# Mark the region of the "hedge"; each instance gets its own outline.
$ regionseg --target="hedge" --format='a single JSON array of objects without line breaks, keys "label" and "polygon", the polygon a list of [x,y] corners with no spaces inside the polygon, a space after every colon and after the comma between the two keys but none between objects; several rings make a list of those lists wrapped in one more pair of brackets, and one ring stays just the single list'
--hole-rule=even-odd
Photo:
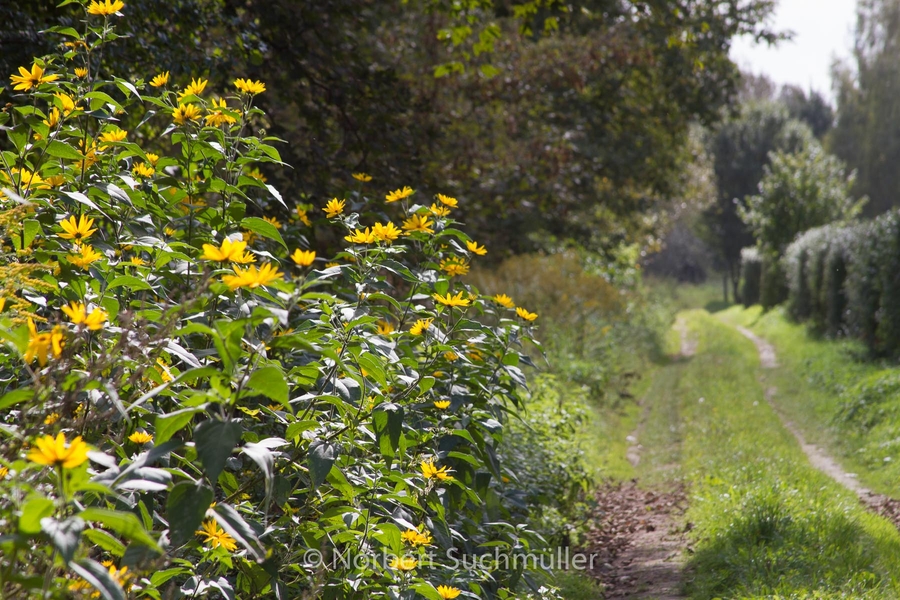
[{"label": "hedge", "polygon": [[787,268],[789,294],[788,305],[791,316],[799,321],[807,321],[830,336],[847,335],[861,339],[874,356],[900,356],[900,273],[900,211],[894,210],[873,220],[844,226],[830,225],[805,232],[788,247],[785,257]]}]

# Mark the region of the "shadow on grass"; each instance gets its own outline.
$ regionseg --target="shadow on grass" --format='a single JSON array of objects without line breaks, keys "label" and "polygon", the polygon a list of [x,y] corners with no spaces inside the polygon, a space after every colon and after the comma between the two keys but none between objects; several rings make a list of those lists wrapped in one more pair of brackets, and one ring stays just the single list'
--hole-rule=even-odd
[{"label": "shadow on grass", "polygon": [[707,303],[704,307],[705,310],[711,314],[728,309],[735,304],[721,300],[715,300]]},{"label": "shadow on grass", "polygon": [[706,539],[686,565],[691,576],[685,590],[694,598],[755,597],[876,598],[893,597],[889,591],[891,574],[886,574],[881,557],[886,552],[900,552],[900,543],[888,541],[853,516],[834,508],[813,510],[797,511],[800,507],[776,493],[755,494],[727,526]]}]

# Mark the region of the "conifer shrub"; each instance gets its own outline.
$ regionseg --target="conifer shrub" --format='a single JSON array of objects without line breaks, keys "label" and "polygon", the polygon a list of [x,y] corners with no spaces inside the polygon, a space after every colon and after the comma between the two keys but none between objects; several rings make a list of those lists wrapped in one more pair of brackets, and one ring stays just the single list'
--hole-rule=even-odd
[{"label": "conifer shrub", "polygon": [[741,250],[741,279],[742,283],[741,292],[741,301],[745,307],[750,307],[760,302],[760,293],[762,274],[762,262],[760,254],[756,248],[748,247]]}]

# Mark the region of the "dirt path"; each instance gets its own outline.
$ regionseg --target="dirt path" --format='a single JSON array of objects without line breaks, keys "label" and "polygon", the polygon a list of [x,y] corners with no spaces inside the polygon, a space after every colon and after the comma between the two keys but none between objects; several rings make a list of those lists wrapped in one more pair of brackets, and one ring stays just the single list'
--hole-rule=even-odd
[{"label": "dirt path", "polygon": [[[680,600],[684,551],[687,546],[685,534],[691,527],[683,523],[683,515],[686,508],[685,493],[680,485],[664,492],[640,489],[636,480],[629,483],[606,487],[596,494],[597,506],[593,515],[594,524],[588,536],[588,549],[599,556],[594,574],[605,584],[605,598],[621,598],[653,600]],[[639,465],[643,448],[640,441],[650,415],[651,403],[645,402],[637,428],[626,439],[630,443],[625,455],[634,468]],[[697,351],[697,341],[689,336],[686,322],[680,318],[675,326],[680,335],[680,359],[689,358]]]},{"label": "dirt path", "polygon": [[[855,474],[848,473],[826,452],[816,445],[807,443],[803,435],[790,420],[785,417],[773,400],[777,392],[776,387],[768,387],[765,394],[766,400],[780,419],[785,428],[789,430],[796,439],[812,465],[848,489],[856,493],[862,503],[871,510],[890,520],[900,529],[900,502],[887,496],[875,493],[864,486],[857,480]],[[738,326],[738,331],[753,342],[757,347],[762,368],[769,369],[778,367],[775,347],[746,328]]]},{"label": "dirt path", "polygon": [[633,482],[609,486],[597,492],[594,525],[588,533],[588,550],[597,556],[594,575],[604,583],[604,597],[653,600],[679,600],[683,551],[686,545],[685,534],[688,527],[678,525],[686,508],[685,494],[680,487],[664,493],[641,489]]}]

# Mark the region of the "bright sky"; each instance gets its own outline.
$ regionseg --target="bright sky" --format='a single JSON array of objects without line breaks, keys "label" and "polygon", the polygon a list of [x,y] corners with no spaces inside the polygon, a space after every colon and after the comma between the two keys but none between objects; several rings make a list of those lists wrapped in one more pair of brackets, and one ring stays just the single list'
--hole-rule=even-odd
[{"label": "bright sky", "polygon": [[763,73],[780,85],[788,83],[798,85],[806,90],[813,89],[832,99],[830,68],[834,58],[850,58],[856,19],[856,0],[779,0],[772,24],[777,31],[792,30],[795,34],[791,42],[783,42],[772,49],[765,44],[755,45],[751,38],[737,38],[732,46],[731,57],[741,68],[757,74]]}]

